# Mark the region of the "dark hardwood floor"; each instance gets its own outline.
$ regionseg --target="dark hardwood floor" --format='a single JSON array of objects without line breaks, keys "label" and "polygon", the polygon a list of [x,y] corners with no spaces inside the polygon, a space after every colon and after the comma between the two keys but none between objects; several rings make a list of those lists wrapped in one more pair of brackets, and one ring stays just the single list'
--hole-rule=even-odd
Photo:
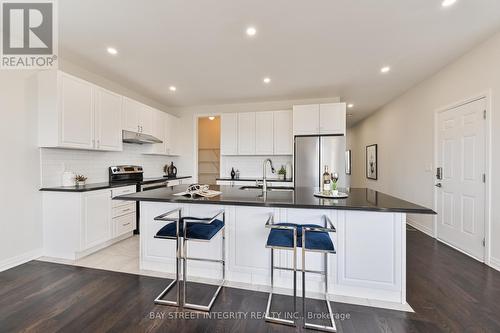
[{"label": "dark hardwood floor", "polygon": [[[205,318],[203,313],[184,311],[171,307],[153,305],[153,300],[166,285],[167,281],[162,279],[34,261],[0,273],[0,332],[171,332],[290,332],[303,330],[265,322],[262,318],[249,318],[245,320],[237,318],[221,319],[225,311],[261,314],[265,310],[268,294],[229,288],[224,288],[211,311],[220,318]],[[500,332],[500,273],[448,247],[417,231],[408,231],[407,264],[407,298],[416,313],[408,313],[332,302],[334,312],[350,317],[336,322],[339,332]],[[289,298],[277,297],[273,305],[277,308],[290,305]],[[205,287],[193,284],[193,296],[202,295]],[[318,301],[310,301],[311,310],[325,311]]]}]

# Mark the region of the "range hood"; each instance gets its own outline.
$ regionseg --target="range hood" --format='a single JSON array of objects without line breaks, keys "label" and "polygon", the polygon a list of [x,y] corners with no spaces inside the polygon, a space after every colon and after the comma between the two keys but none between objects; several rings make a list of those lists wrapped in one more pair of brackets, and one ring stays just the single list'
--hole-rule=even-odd
[{"label": "range hood", "polygon": [[126,143],[141,144],[146,144],[163,143],[163,141],[151,135],[124,130],[122,132],[123,136],[121,137],[123,137],[122,141]]}]

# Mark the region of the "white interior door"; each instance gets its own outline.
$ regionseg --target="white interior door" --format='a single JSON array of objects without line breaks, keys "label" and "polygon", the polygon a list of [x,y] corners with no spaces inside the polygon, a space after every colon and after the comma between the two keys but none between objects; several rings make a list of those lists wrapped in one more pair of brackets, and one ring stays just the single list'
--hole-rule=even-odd
[{"label": "white interior door", "polygon": [[485,199],[485,184],[483,179],[485,172],[485,124],[484,115],[486,104],[485,98],[442,112],[438,115],[437,144],[437,167],[442,167],[442,180],[436,180],[437,192],[437,235],[439,239],[463,251],[484,262]]}]

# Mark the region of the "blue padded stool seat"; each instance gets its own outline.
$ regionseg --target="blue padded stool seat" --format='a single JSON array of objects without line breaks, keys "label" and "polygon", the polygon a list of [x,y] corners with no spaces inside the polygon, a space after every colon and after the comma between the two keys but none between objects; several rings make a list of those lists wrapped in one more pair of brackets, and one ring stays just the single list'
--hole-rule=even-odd
[{"label": "blue padded stool seat", "polygon": [[[329,232],[308,231],[306,235],[306,249],[324,251],[335,252],[334,245],[328,233]],[[266,245],[269,247],[278,247],[293,248],[293,231],[291,230],[279,229],[271,228]],[[304,224],[304,225],[288,223],[277,223],[276,226],[297,226],[297,247],[302,247],[302,227],[320,227],[322,226],[311,224]]]},{"label": "blue padded stool seat", "polygon": [[[190,239],[207,240],[211,240],[224,226],[223,221],[217,219],[210,223],[203,223],[187,222],[187,238]],[[173,222],[166,225],[159,230],[154,238],[176,238],[176,222]],[[207,219],[191,217],[182,217],[180,221],[179,230],[179,236],[181,237],[184,235],[183,226],[184,219],[193,220],[207,220]]]}]

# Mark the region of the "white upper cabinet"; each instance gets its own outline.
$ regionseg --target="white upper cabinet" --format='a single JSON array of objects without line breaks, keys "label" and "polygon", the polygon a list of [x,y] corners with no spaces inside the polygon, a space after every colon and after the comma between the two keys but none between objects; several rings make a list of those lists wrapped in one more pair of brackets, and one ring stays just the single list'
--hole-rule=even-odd
[{"label": "white upper cabinet", "polygon": [[313,135],[326,134],[324,135],[338,134],[345,135],[346,131],[346,103],[330,103],[328,104],[299,105],[293,106],[293,135]]},{"label": "white upper cabinet", "polygon": [[88,149],[92,149],[94,145],[93,127],[94,123],[93,106],[93,85],[70,75],[60,74],[60,95],[61,131],[61,146]]},{"label": "white upper cabinet", "polygon": [[139,118],[142,111],[142,104],[136,101],[126,97],[123,97],[123,129],[128,131],[135,132],[140,132],[140,120]]},{"label": "white upper cabinet", "polygon": [[238,155],[255,155],[256,141],[256,112],[246,112],[244,113],[238,113]]},{"label": "white upper cabinet", "polygon": [[153,133],[153,119],[154,109],[151,108],[141,103],[126,97],[123,97],[123,128],[124,130],[152,135]]},{"label": "white upper cabinet", "polygon": [[302,135],[319,134],[319,117],[320,109],[318,104],[311,105],[295,105],[293,108],[293,135]]},{"label": "white upper cabinet", "polygon": [[152,128],[152,135],[157,138],[164,142],[162,143],[158,143],[152,144],[149,153],[154,154],[167,155],[167,143],[166,139],[167,131],[167,122],[166,117],[168,116],[164,112],[157,110],[153,110],[152,119],[153,119]]},{"label": "white upper cabinet", "polygon": [[175,156],[180,156],[180,145],[181,141],[180,140],[180,118],[166,113],[165,122],[165,145],[166,155]]},{"label": "white upper cabinet", "polygon": [[146,154],[174,156],[180,155],[180,142],[179,138],[180,124],[180,120],[178,117],[153,109],[152,112],[152,135],[164,142],[162,143],[152,144],[150,150]]},{"label": "white upper cabinet", "polygon": [[221,155],[293,155],[293,142],[292,111],[267,111],[265,112],[227,113],[221,115]]},{"label": "white upper cabinet", "polygon": [[221,115],[221,155],[238,155],[238,115],[235,113],[226,113]]},{"label": "white upper cabinet", "polygon": [[329,104],[320,104],[320,125],[319,130],[320,134],[346,134],[346,103],[331,103]]},{"label": "white upper cabinet", "polygon": [[121,126],[122,114],[122,96],[106,90],[97,86],[95,89],[95,135],[96,140],[95,144],[97,149],[109,151],[122,151],[122,130]]},{"label": "white upper cabinet", "polygon": [[121,97],[85,81],[60,71],[43,71],[38,74],[38,101],[39,147],[54,147],[95,150],[121,150]]},{"label": "white upper cabinet", "polygon": [[275,111],[273,120],[274,124],[274,155],[293,155],[293,132],[292,134],[293,120],[292,111],[286,110],[284,111]]},{"label": "white upper cabinet", "polygon": [[260,155],[274,155],[274,121],[273,123],[274,116],[274,112],[256,112],[255,115],[255,154]]},{"label": "white upper cabinet", "polygon": [[142,133],[146,134],[153,135],[153,116],[154,110],[146,105],[142,105],[141,111],[139,114],[139,125]]}]

